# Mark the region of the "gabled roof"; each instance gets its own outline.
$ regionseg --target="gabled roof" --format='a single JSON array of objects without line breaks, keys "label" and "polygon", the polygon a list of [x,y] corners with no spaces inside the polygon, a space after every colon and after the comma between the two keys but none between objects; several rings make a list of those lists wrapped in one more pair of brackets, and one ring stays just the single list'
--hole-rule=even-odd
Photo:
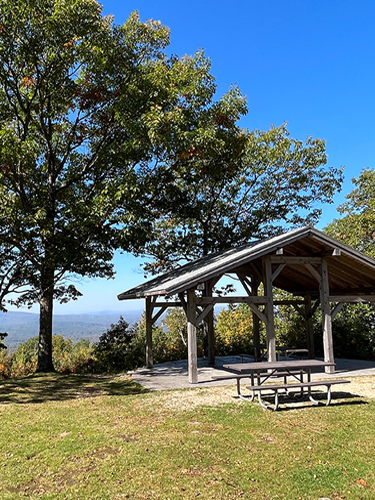
[{"label": "gabled roof", "polygon": [[[162,295],[171,296],[187,290],[216,277],[228,273],[241,272],[246,275],[253,274],[254,265],[259,267],[261,263],[261,258],[267,255],[275,255],[276,251],[282,248],[284,256],[314,257],[326,257],[328,262],[330,286],[330,294],[338,294],[347,293],[356,294],[365,294],[375,293],[375,260],[311,227],[307,226],[271,238],[254,241],[244,245],[208,255],[148,281],[118,295],[118,299],[122,300]],[[274,286],[290,292],[303,295],[317,289],[317,282],[308,270],[302,265],[293,265],[285,268],[274,281]],[[332,257],[332,253],[336,249],[340,255]]]}]

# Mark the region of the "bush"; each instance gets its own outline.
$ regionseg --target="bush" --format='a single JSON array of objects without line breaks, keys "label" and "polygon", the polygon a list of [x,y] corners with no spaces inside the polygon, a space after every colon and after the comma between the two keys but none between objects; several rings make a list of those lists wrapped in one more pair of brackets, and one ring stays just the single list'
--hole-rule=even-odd
[{"label": "bush", "polygon": [[[232,355],[243,353],[249,353],[253,351],[250,346],[254,344],[253,333],[253,314],[248,305],[244,304],[235,305],[230,305],[219,312],[215,332],[215,344],[216,354],[221,356]],[[261,342],[265,342],[264,328],[261,328]]]},{"label": "bush", "polygon": [[11,374],[12,354],[5,350],[6,349],[1,349],[3,350],[0,350],[0,379],[10,378]]},{"label": "bush", "polygon": [[[94,371],[95,363],[95,359],[94,355],[95,349],[95,345],[87,340],[81,340],[74,344],[71,339],[66,339],[61,335],[57,335],[53,337],[53,363],[56,370],[61,373],[84,373]],[[15,353],[9,353],[5,351],[0,351],[0,377],[5,378],[25,376],[35,372],[37,366],[38,352],[38,337],[33,337],[19,345]]]},{"label": "bush", "polygon": [[38,346],[38,337],[32,337],[20,345],[15,352],[12,357],[11,366],[11,376],[14,377],[24,376],[35,372],[37,366]]},{"label": "bush", "polygon": [[130,370],[144,364],[145,356],[145,349],[143,340],[137,338],[137,327],[130,327],[128,323],[121,316],[118,324],[112,324],[110,328],[104,333],[101,336],[95,347],[95,354],[96,360],[95,367],[96,371],[103,371],[114,372]]},{"label": "bush", "polygon": [[53,336],[53,363],[56,370],[61,373],[85,373],[94,371],[95,361],[95,345],[87,340],[83,339],[75,343],[70,339],[66,339],[61,335]]},{"label": "bush", "polygon": [[333,322],[333,341],[334,355],[339,358],[360,359],[375,359],[375,307],[371,304],[345,304],[343,308],[338,314]]}]

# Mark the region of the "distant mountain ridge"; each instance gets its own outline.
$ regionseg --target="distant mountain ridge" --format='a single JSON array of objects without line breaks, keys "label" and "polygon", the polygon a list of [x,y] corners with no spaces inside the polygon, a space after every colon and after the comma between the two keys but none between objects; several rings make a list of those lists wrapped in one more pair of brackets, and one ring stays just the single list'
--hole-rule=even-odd
[{"label": "distant mountain ridge", "polygon": [[[79,314],[55,315],[53,326],[55,335],[62,335],[66,338],[70,338],[75,342],[81,339],[87,339],[93,342],[97,342],[101,334],[105,332],[111,325],[117,323],[121,316],[131,325],[141,320],[142,310],[114,312],[114,311]],[[0,332],[7,332],[8,334],[4,341],[5,345],[11,350],[15,350],[19,344],[34,336],[38,335],[39,327],[39,314],[19,311],[11,311],[6,313],[0,313]]]}]

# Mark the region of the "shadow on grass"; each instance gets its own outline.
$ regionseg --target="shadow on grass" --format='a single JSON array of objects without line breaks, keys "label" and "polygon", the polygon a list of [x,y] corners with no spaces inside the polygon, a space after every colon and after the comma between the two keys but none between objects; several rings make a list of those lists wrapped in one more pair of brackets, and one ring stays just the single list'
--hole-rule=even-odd
[{"label": "shadow on grass", "polygon": [[147,392],[149,391],[135,382],[129,376],[123,375],[101,375],[87,374],[81,375],[73,374],[69,375],[55,374],[36,374],[26,377],[0,381],[0,404],[13,403],[23,404],[34,403],[42,403],[48,401],[60,401],[89,398],[103,396],[119,396],[134,395]]},{"label": "shadow on grass", "polygon": [[[316,408],[326,406],[327,396],[326,392],[322,391],[312,391],[311,396],[320,403],[318,405],[311,402],[305,393],[303,397],[299,397],[300,393],[298,392],[291,393],[287,395],[280,394],[279,401],[280,405],[277,411],[289,411],[299,409],[299,410],[311,408]],[[369,403],[364,400],[362,396],[347,392],[341,391],[332,392],[330,406],[334,407],[341,406],[366,405]],[[273,406],[274,404],[274,396],[268,395],[269,394],[262,396],[262,399]]]}]

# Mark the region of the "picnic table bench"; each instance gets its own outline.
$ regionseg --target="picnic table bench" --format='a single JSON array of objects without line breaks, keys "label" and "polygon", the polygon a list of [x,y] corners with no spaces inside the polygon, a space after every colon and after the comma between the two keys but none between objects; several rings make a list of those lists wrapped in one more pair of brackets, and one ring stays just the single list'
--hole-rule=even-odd
[{"label": "picnic table bench", "polygon": [[[223,376],[237,379],[237,392],[238,396],[245,400],[253,401],[256,393],[258,394],[258,400],[263,408],[277,410],[279,406],[279,391],[283,390],[287,392],[295,388],[299,389],[299,395],[303,397],[304,389],[306,389],[310,400],[315,404],[320,404],[312,396],[311,391],[312,387],[323,386],[327,388],[327,406],[331,401],[331,388],[333,385],[351,383],[347,380],[340,380],[330,379],[311,381],[311,370],[314,368],[320,368],[328,366],[334,366],[334,363],[313,359],[304,359],[300,360],[290,360],[270,362],[259,362],[224,365],[224,369],[230,370],[234,373]],[[240,380],[246,377],[251,378],[251,385],[246,387],[252,394],[248,396],[241,393]],[[267,391],[273,392],[275,400],[273,407],[263,401],[262,396]],[[264,383],[272,377],[278,377],[281,375],[284,379],[284,383],[271,385]],[[293,383],[287,382],[287,376],[292,376],[299,382]],[[305,372],[307,375],[307,381],[302,380]]]},{"label": "picnic table bench", "polygon": [[[319,404],[319,401],[315,400],[311,394],[311,388],[314,387],[325,386],[327,389],[327,396],[326,407],[331,403],[331,391],[332,385],[350,383],[350,380],[341,380],[321,380],[297,383],[278,384],[272,385],[268,384],[264,385],[259,385],[247,386],[248,390],[252,391],[254,400],[255,391],[258,393],[258,400],[263,408],[277,410],[279,405],[279,400],[278,395],[280,390],[286,390],[288,391],[292,388],[296,388],[300,390],[299,395],[302,396],[304,387],[308,389],[308,394],[310,401],[314,404]],[[268,390],[274,392],[274,407],[264,402],[260,394]]]},{"label": "picnic table bench", "polygon": [[[241,362],[243,362],[244,358],[252,358],[256,361],[266,360],[267,356],[267,344],[252,344],[248,346],[255,352],[251,353],[242,353],[238,355],[241,359]],[[280,354],[288,351],[292,352],[292,348],[284,346],[276,346],[276,353],[279,360]]]},{"label": "picnic table bench", "polygon": [[[241,381],[245,378],[252,378],[250,373],[237,374],[231,373],[226,374],[213,376],[212,379],[215,380],[236,380],[237,386],[237,394],[235,397],[242,399],[247,400],[251,399],[251,402],[254,398],[254,393],[250,396],[241,393]],[[284,371],[279,371],[270,375],[266,373],[260,373],[258,378],[263,378],[262,383],[271,378],[284,378],[284,384],[287,384],[287,377],[290,376],[296,377],[298,380],[303,381],[303,371],[301,374],[301,370],[289,371],[282,370]],[[300,378],[297,377],[300,376]]]}]

